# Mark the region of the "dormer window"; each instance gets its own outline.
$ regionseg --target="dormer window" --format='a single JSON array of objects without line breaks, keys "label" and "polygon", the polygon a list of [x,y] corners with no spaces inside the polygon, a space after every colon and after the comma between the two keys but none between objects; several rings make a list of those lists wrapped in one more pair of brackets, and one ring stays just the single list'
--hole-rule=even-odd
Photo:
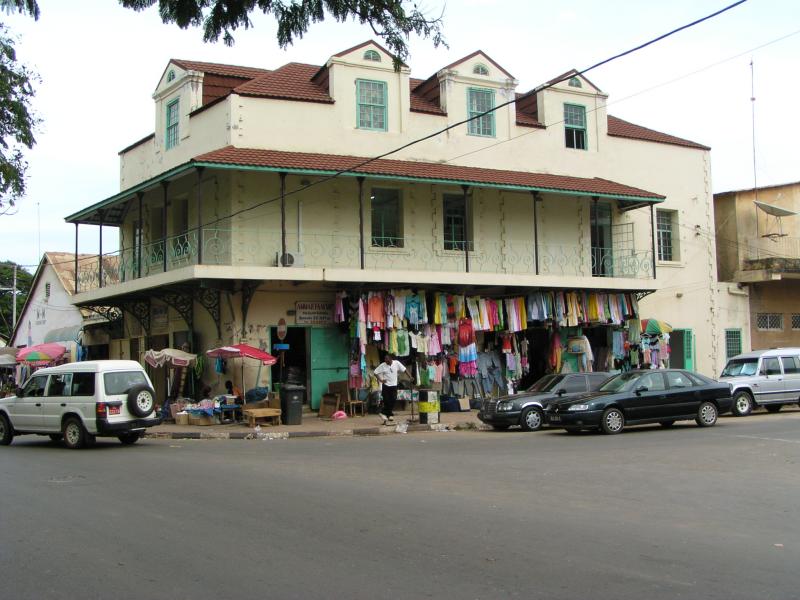
[{"label": "dormer window", "polygon": [[468,123],[468,135],[495,137],[495,129],[494,112],[490,112],[494,107],[494,91],[490,89],[468,88],[467,108],[468,116],[471,120]]},{"label": "dormer window", "polygon": [[165,145],[167,150],[168,150],[178,145],[179,137],[179,99],[176,99],[168,103],[166,107]]},{"label": "dormer window", "polygon": [[176,77],[174,70],[170,70],[167,75],[167,82],[169,82],[173,81]]},{"label": "dormer window", "polygon": [[478,75],[484,76],[488,76],[489,72],[488,68],[484,65],[479,63],[474,66],[473,70],[473,74]]},{"label": "dormer window", "polygon": [[569,79],[568,83],[569,87],[582,88],[582,84],[579,78],[575,77],[573,77]]},{"label": "dormer window", "polygon": [[387,95],[385,82],[364,80],[356,80],[357,108],[357,125],[359,129],[383,131],[387,131]]},{"label": "dormer window", "polygon": [[363,56],[364,60],[378,62],[382,61],[380,55],[377,51],[371,49],[364,52]]}]

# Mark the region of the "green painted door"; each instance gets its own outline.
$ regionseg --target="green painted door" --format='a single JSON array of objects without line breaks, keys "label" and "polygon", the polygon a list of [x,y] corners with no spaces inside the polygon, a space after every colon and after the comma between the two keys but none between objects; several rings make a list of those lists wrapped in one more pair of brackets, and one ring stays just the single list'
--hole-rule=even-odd
[{"label": "green painted door", "polygon": [[347,380],[349,367],[347,335],[342,333],[337,327],[312,327],[310,333],[310,342],[309,349],[311,369],[309,402],[313,410],[319,410],[322,394],[327,393],[329,382]]},{"label": "green painted door", "polygon": [[693,331],[690,329],[682,329],[683,359],[683,368],[689,370],[694,370],[695,366],[694,353],[694,340]]}]

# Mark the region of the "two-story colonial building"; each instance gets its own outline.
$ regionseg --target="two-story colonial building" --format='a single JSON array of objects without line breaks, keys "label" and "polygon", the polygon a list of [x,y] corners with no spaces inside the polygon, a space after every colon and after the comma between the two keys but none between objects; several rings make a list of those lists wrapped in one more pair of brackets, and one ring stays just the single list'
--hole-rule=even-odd
[{"label": "two-story colonial building", "polygon": [[79,305],[118,306],[136,325],[116,345],[119,357],[135,357],[148,346],[175,345],[190,339],[198,352],[221,343],[244,341],[270,349],[276,341],[278,322],[288,322],[289,363],[305,370],[314,405],[327,380],[346,378],[349,346],[344,331],[331,326],[325,314],[339,290],[361,291],[406,288],[470,296],[523,297],[527,292],[564,290],[623,295],[641,300],[639,314],[672,323],[672,363],[711,374],[718,371],[726,319],[736,319],[738,297],[717,286],[708,147],[630,123],[606,114],[607,95],[585,77],[570,72],[529,93],[518,93],[516,79],[485,53],[477,51],[423,79],[413,79],[407,66],[394,70],[391,56],[377,43],[367,42],[331,56],[322,66],[290,63],[273,70],[171,59],[154,92],[155,132],[121,151],[121,192],[66,218],[77,226],[85,223],[119,228],[119,283],[88,290],[84,282],[105,282],[97,266],[81,270],[75,300]]}]

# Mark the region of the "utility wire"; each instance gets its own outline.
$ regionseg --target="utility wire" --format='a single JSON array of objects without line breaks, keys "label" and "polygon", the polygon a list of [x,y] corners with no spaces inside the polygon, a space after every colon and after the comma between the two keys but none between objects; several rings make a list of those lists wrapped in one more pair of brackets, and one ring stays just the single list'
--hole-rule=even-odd
[{"label": "utility wire", "polygon": [[[538,86],[514,99],[500,104],[485,111],[402,145],[383,153],[365,160],[349,168],[340,170],[301,187],[285,192],[283,197],[289,197],[338,177],[346,173],[353,172],[371,163],[433,138],[470,122],[481,118],[509,105],[554,86],[575,76],[582,75],[618,59],[638,51],[669,37],[704,22],[728,11],[746,2],[748,0],[740,0],[708,15],[681,26],[639,45],[607,58],[579,71],[571,71],[566,75]],[[235,217],[270,203],[280,200],[281,196],[276,196],[233,212],[200,225],[189,228],[182,235],[197,231],[202,231],[203,227],[217,224],[221,221]],[[107,256],[133,248],[124,248],[101,255]],[[67,264],[74,261],[62,261]]]}]

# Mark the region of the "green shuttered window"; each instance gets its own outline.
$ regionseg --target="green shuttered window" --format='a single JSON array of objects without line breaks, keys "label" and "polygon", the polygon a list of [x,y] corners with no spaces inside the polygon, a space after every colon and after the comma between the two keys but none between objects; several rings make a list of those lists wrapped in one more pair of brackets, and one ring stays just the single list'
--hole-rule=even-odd
[{"label": "green shuttered window", "polygon": [[387,101],[386,82],[363,80],[357,80],[357,127],[361,129],[383,131],[387,131]]},{"label": "green shuttered window", "polygon": [[178,145],[179,137],[179,100],[175,99],[167,104],[166,111],[166,149],[170,149]]},{"label": "green shuttered window", "polygon": [[477,117],[468,122],[468,135],[495,137],[495,129],[494,112],[478,116],[494,107],[494,91],[489,89],[468,88],[468,118]]}]

